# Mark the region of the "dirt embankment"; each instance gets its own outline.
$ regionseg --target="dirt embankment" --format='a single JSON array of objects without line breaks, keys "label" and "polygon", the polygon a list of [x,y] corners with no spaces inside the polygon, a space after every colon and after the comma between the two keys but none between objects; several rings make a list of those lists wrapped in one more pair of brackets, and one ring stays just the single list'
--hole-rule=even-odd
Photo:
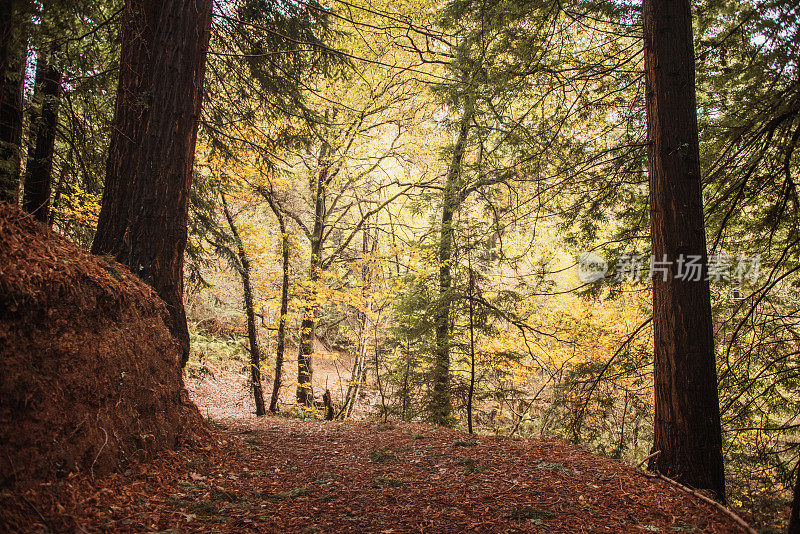
[{"label": "dirt embankment", "polygon": [[170,448],[202,431],[202,419],[185,392],[180,366],[180,348],[170,335],[166,322],[169,316],[164,304],[149,287],[134,277],[126,268],[110,259],[95,257],[36,222],[11,205],[0,205],[0,416],[0,487],[82,470],[97,474],[106,473],[135,458],[144,458],[161,449]]}]

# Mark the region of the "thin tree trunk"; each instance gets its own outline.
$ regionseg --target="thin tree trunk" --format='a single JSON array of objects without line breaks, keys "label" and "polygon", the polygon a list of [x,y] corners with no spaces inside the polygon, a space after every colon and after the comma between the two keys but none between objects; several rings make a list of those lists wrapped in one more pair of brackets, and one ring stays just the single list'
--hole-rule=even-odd
[{"label": "thin tree trunk", "polygon": [[0,28],[0,201],[17,204],[20,178],[23,113],[23,96],[27,49],[26,43],[19,40],[17,36],[23,33],[17,25],[21,23],[22,15],[18,10],[23,3],[18,1],[0,2],[0,18],[3,22]]},{"label": "thin tree trunk", "polygon": [[60,170],[59,177],[55,184],[52,194],[53,200],[50,207],[47,224],[52,227],[54,223],[56,214],[58,210],[59,204],[62,194],[65,180],[70,171],[70,167],[68,162],[72,160],[72,147],[70,147],[69,153],[65,160],[65,161]]},{"label": "thin tree trunk", "polygon": [[471,263],[468,259],[469,279],[468,285],[469,293],[469,321],[470,343],[470,378],[467,401],[467,411],[468,433],[473,434],[473,401],[475,385],[475,351],[474,328],[474,303],[473,299],[474,291],[474,276],[472,270]]},{"label": "thin tree trunk", "polygon": [[285,345],[285,332],[289,295],[289,262],[290,256],[289,237],[282,212],[270,195],[265,196],[278,221],[281,234],[282,258],[282,267],[283,271],[281,289],[281,299],[278,324],[275,372],[269,409],[273,413],[277,413],[283,368]]},{"label": "thin tree trunk", "polygon": [[54,64],[57,49],[49,54],[40,53],[38,60],[35,80],[34,99],[40,109],[31,113],[31,132],[32,142],[25,175],[23,208],[41,222],[48,223],[49,216],[53,160],[61,93],[61,74]]},{"label": "thin tree trunk", "polygon": [[367,318],[366,314],[361,314],[361,326],[359,338],[359,348],[358,353],[352,367],[347,391],[345,395],[345,406],[343,407],[344,417],[346,419],[351,417],[356,404],[361,387],[367,348],[366,338]]},{"label": "thin tree trunk", "polygon": [[438,255],[439,263],[439,297],[434,312],[435,338],[435,349],[433,369],[433,385],[430,408],[432,423],[449,427],[452,423],[452,404],[450,394],[450,318],[452,282],[451,265],[454,242],[453,216],[460,206],[462,160],[465,152],[472,114],[472,106],[469,102],[463,113],[443,193],[442,212]]},{"label": "thin tree trunk", "polygon": [[379,357],[380,353],[378,343],[378,336],[379,324],[377,319],[374,324],[374,358],[376,377],[376,383],[381,400],[382,414],[382,421],[385,423],[388,417],[388,413],[384,391],[380,374],[380,359]]},{"label": "thin tree trunk", "polygon": [[[372,270],[366,263],[362,266],[361,279],[361,295],[365,310],[359,313],[360,322],[359,345],[359,350],[353,365],[346,395],[344,408],[345,418],[350,418],[357,402],[362,383],[366,381],[361,377],[364,375],[367,350],[367,328],[372,306],[371,290]],[[370,252],[374,255],[377,248],[378,238],[376,234],[371,246],[369,238],[370,228],[366,227],[362,232],[362,261]]]},{"label": "thin tree trunk", "polygon": [[626,418],[629,399],[629,395],[626,390],[625,396],[623,410],[620,433],[618,445],[614,458],[618,459],[622,458],[624,444],[625,428]]},{"label": "thin tree trunk", "polygon": [[250,263],[243,244],[223,193],[221,195],[224,213],[236,245],[243,290],[249,343],[250,347],[250,362],[251,380],[257,416],[262,416],[266,414],[260,370],[261,357],[258,341],[253,294],[252,288]]},{"label": "thin tree trunk", "polygon": [[407,338],[406,349],[407,347],[406,358],[406,364],[404,372],[403,385],[402,409],[401,420],[407,420],[407,414],[410,402],[410,387],[409,387],[411,363],[411,346],[410,339]]},{"label": "thin tree trunk", "polygon": [[652,252],[656,261],[670,262],[666,274],[656,271],[653,279],[654,373],[655,418],[653,451],[661,452],[650,460],[650,467],[688,486],[712,491],[720,501],[725,501],[725,486],[709,285],[704,272],[699,280],[677,279],[678,259],[698,257],[705,269],[707,258],[702,202],[690,3],[686,0],[644,0],[643,7],[647,120]]},{"label": "thin tree trunk", "polygon": [[211,21],[212,0],[127,0],[122,19],[123,34],[117,98],[107,165],[105,189],[92,252],[96,254],[110,254],[153,288],[166,303],[171,317],[171,331],[182,347],[181,365],[185,365],[189,355],[189,339],[183,300],[183,266],[187,235],[188,204]]}]

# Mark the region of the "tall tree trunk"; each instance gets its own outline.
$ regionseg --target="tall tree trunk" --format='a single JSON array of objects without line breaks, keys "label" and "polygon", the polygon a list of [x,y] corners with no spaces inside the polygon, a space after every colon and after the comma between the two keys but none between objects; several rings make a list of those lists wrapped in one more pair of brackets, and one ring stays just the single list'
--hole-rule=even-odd
[{"label": "tall tree trunk", "polygon": [[318,305],[316,301],[316,285],[320,279],[322,263],[322,250],[324,231],[326,203],[326,191],[329,181],[330,166],[328,160],[328,145],[323,142],[319,152],[318,161],[320,171],[316,181],[314,199],[315,207],[314,224],[310,238],[311,252],[309,271],[309,278],[312,288],[312,294],[308,297],[309,303],[302,309],[302,315],[298,353],[298,384],[296,396],[298,404],[309,406],[313,404],[313,390],[312,385],[313,371],[311,359],[315,334]]},{"label": "tall tree trunk", "polygon": [[432,423],[449,427],[452,423],[452,405],[450,393],[450,316],[452,284],[451,263],[454,244],[454,235],[453,218],[461,203],[461,171],[472,115],[472,104],[468,102],[462,115],[457,139],[455,143],[443,193],[442,212],[438,252],[439,266],[439,296],[434,312],[435,338],[435,349],[433,369],[433,386],[430,407]]},{"label": "tall tree trunk", "polygon": [[17,204],[20,178],[22,126],[23,120],[23,96],[27,49],[26,43],[20,39],[20,35],[25,33],[19,28],[25,15],[20,12],[21,1],[0,1],[0,18],[3,22],[0,28],[0,201]]},{"label": "tall tree trunk", "polygon": [[799,460],[795,468],[795,483],[791,508],[787,532],[789,534],[800,534],[800,462]]},{"label": "tall tree trunk", "polygon": [[183,266],[187,235],[188,202],[211,22],[212,0],[126,0],[122,23],[123,33],[118,89],[101,210],[92,250],[96,254],[110,254],[153,288],[166,303],[171,316],[171,331],[182,346],[182,366],[189,358],[189,341],[183,299]]},{"label": "tall tree trunk", "polygon": [[282,376],[285,347],[285,336],[286,318],[288,311],[289,289],[289,268],[290,250],[289,237],[283,215],[270,193],[266,197],[269,204],[278,221],[281,234],[282,258],[282,267],[283,271],[281,289],[281,297],[277,335],[277,340],[275,372],[269,409],[271,413],[277,413]]},{"label": "tall tree trunk", "polygon": [[55,58],[57,48],[48,54],[40,53],[37,62],[34,95],[35,104],[40,108],[31,112],[31,135],[33,143],[29,154],[25,177],[23,203],[24,210],[33,215],[38,220],[47,224],[49,217],[52,172],[54,151],[61,94],[61,74],[55,65]]},{"label": "tall tree trunk", "polygon": [[237,248],[237,255],[239,262],[239,271],[242,282],[249,343],[250,347],[250,361],[251,381],[257,416],[262,416],[266,413],[260,369],[261,358],[258,341],[252,285],[250,263],[238,230],[223,193],[221,193],[224,213]]},{"label": "tall tree trunk", "polygon": [[468,281],[469,300],[469,322],[470,344],[470,379],[467,400],[467,411],[468,433],[473,434],[473,401],[475,385],[475,349],[474,326],[474,291],[475,287],[474,274],[472,270],[471,261],[468,256],[469,282]]},{"label": "tall tree trunk", "polygon": [[711,490],[721,502],[725,500],[725,487],[709,286],[704,273],[700,280],[677,279],[679,257],[699,256],[705,269],[707,258],[702,202],[690,4],[688,0],[643,0],[648,148],[652,252],[656,261],[670,261],[667,275],[656,272],[653,282],[654,365],[655,422],[653,451],[661,452],[650,461],[650,467],[694,488]]}]

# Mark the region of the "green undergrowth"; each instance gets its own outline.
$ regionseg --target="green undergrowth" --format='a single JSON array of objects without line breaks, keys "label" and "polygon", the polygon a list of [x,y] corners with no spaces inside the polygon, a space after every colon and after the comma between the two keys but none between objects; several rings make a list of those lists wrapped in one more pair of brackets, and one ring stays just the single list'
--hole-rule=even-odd
[{"label": "green undergrowth", "polygon": [[209,366],[228,368],[233,367],[240,367],[249,361],[249,356],[246,348],[238,338],[218,337],[199,330],[195,327],[190,327],[190,341],[191,351],[189,360],[186,367],[190,376],[214,375]]}]

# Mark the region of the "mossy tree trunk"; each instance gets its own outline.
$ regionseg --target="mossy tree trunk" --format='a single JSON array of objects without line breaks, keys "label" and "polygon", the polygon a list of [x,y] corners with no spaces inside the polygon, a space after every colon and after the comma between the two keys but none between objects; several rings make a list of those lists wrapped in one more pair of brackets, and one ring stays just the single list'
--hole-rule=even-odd
[{"label": "mossy tree trunk", "polygon": [[277,414],[282,377],[285,348],[286,322],[288,311],[289,291],[290,245],[288,232],[283,214],[269,191],[263,195],[267,200],[278,221],[281,237],[282,278],[280,306],[277,333],[276,359],[274,370],[274,377],[269,411]]},{"label": "mossy tree trunk", "polygon": [[442,208],[438,248],[439,272],[439,295],[434,311],[435,349],[433,367],[433,384],[430,405],[432,423],[449,427],[452,423],[452,405],[450,387],[450,348],[451,344],[450,333],[452,289],[452,263],[455,233],[453,219],[463,200],[462,191],[462,165],[473,115],[473,102],[466,102],[461,118],[443,191]]},{"label": "mossy tree trunk", "polygon": [[224,214],[228,223],[236,248],[236,255],[238,259],[237,269],[242,281],[249,344],[251,385],[252,387],[257,416],[262,416],[266,414],[260,370],[261,356],[258,340],[253,293],[250,262],[234,220],[226,200],[224,193],[221,193]]}]

